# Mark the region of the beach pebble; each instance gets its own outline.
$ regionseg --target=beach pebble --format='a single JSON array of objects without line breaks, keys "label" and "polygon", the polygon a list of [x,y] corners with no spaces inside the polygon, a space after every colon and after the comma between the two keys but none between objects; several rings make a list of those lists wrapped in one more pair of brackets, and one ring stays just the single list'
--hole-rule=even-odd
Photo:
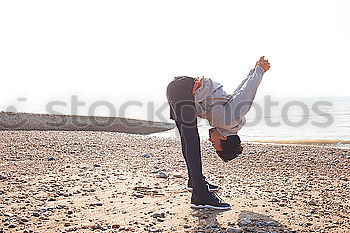
[{"label": "beach pebble", "polygon": [[244,231],[242,229],[238,228],[229,228],[225,231],[228,233],[241,233]]},{"label": "beach pebble", "polygon": [[92,166],[97,167],[101,167],[101,165],[99,164],[95,164]]},{"label": "beach pebble", "polygon": [[161,213],[155,212],[157,213],[153,213],[151,216],[151,217],[156,218],[165,218],[165,213]]},{"label": "beach pebble", "polygon": [[174,172],[173,175],[174,177],[179,178],[183,178],[183,176],[181,172]]},{"label": "beach pebble", "polygon": [[8,228],[16,228],[16,225],[12,224],[10,224],[9,223]]},{"label": "beach pebble", "polygon": [[65,227],[63,230],[63,232],[68,232],[77,231],[78,230],[77,227],[73,227],[69,226],[70,227]]},{"label": "beach pebble", "polygon": [[90,206],[101,206],[104,204],[101,202],[93,202],[95,203],[90,203]]},{"label": "beach pebble", "polygon": [[151,157],[150,154],[145,153],[141,155],[143,158],[150,158]]},{"label": "beach pebble", "polygon": [[22,222],[29,222],[29,219],[25,217],[24,217],[19,220]]},{"label": "beach pebble", "polygon": [[11,213],[7,212],[3,214],[4,216],[8,217],[12,217],[15,216]]},{"label": "beach pebble", "polygon": [[248,218],[243,218],[239,220],[238,223],[240,225],[248,225],[252,224],[252,221]]},{"label": "beach pebble", "polygon": [[258,226],[266,226],[269,225],[265,222],[260,222],[259,221]]},{"label": "beach pebble", "polygon": [[272,221],[271,221],[267,222],[268,227],[269,226],[273,226],[273,227],[277,226],[276,222]]},{"label": "beach pebble", "polygon": [[48,161],[53,161],[57,159],[54,157],[50,157],[49,156]]},{"label": "beach pebble", "polygon": [[114,229],[119,228],[121,226],[118,224],[113,224],[111,227]]},{"label": "beach pebble", "polygon": [[0,174],[0,180],[5,180],[6,178],[4,175]]},{"label": "beach pebble", "polygon": [[32,216],[37,217],[41,216],[39,215],[41,214],[37,212],[33,212]]},{"label": "beach pebble", "polygon": [[158,172],[157,177],[160,178],[168,178],[168,177],[167,173],[162,171],[163,172]]}]

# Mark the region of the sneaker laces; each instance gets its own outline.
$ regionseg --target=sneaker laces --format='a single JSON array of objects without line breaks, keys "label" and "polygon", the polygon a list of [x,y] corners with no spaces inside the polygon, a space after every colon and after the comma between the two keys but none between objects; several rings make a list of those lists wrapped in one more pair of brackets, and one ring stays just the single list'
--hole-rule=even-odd
[{"label": "sneaker laces", "polygon": [[219,196],[218,195],[216,192],[209,192],[211,197],[218,201],[220,203],[224,203],[224,200]]}]

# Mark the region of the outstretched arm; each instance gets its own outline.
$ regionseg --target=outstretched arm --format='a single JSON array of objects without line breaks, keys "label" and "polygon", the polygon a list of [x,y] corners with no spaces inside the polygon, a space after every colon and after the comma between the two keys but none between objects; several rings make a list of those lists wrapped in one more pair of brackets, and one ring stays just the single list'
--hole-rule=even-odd
[{"label": "outstretched arm", "polygon": [[236,89],[233,93],[232,96],[236,95],[236,94],[243,86],[250,77],[252,77],[253,74],[256,69],[257,66],[261,66],[265,73],[270,67],[270,62],[269,64],[268,59],[266,60],[265,61],[264,56],[262,56],[256,63],[255,67],[252,69],[250,71],[247,77],[241,83]]}]

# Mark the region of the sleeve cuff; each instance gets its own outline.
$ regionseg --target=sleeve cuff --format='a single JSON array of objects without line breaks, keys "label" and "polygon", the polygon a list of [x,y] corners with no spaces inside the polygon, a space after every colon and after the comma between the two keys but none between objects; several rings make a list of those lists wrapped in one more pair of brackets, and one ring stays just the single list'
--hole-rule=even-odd
[{"label": "sleeve cuff", "polygon": [[258,69],[263,73],[265,73],[264,69],[260,66],[259,65],[255,68]]}]

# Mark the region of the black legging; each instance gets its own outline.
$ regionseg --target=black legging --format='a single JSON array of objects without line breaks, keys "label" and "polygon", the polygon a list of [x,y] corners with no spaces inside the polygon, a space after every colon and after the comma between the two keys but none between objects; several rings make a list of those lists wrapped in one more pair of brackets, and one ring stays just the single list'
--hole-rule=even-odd
[{"label": "black legging", "polygon": [[201,155],[200,144],[200,140],[198,132],[196,114],[194,102],[194,98],[192,94],[193,82],[193,78],[186,77],[184,78],[176,78],[171,82],[169,84],[167,88],[167,96],[171,111],[170,117],[174,120],[181,136],[182,152],[186,162],[189,178],[193,188],[193,192],[203,192],[206,188],[203,179]]}]

